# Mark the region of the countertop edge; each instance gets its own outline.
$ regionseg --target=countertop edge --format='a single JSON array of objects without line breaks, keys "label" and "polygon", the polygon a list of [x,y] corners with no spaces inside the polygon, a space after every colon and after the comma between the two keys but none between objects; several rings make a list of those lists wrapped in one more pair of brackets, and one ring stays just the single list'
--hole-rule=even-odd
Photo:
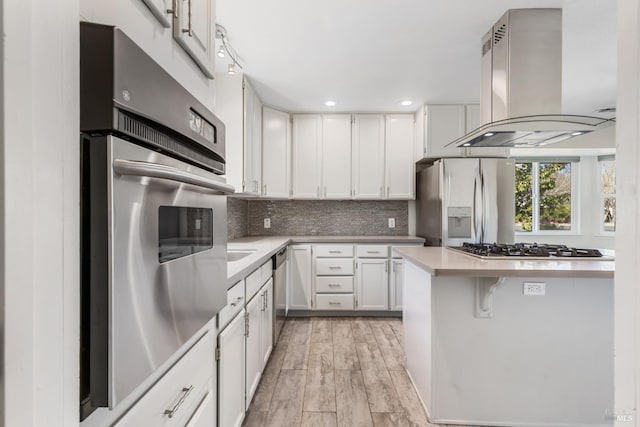
[{"label": "countertop edge", "polygon": [[[419,258],[410,253],[410,248],[396,248],[394,252],[433,276],[445,276],[449,277],[454,276],[479,277],[545,277],[564,278],[568,277],[583,278],[607,278],[614,279],[615,267],[611,270],[606,270],[582,269],[578,267],[574,269],[535,269],[523,267],[505,268],[498,267],[490,269],[469,267],[444,268],[426,263],[424,259]],[[580,266],[584,261],[562,261],[577,263],[573,265]],[[615,261],[596,261],[604,263],[612,263]],[[470,263],[474,261],[469,260]]]}]

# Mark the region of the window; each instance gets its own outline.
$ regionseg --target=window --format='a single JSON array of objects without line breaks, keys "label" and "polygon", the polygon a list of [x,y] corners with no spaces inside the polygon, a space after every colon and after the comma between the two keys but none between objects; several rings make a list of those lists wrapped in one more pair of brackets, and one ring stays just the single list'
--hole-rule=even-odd
[{"label": "window", "polygon": [[515,231],[523,233],[553,232],[569,232],[574,231],[576,223],[575,218],[575,201],[571,194],[578,194],[574,191],[577,163],[570,161],[548,161],[517,161],[516,166],[516,195],[515,218]]},{"label": "window", "polygon": [[602,210],[601,232],[610,233],[615,232],[616,222],[616,190],[615,161],[613,157],[600,157],[598,160],[600,175],[600,198],[601,202],[600,206]]}]

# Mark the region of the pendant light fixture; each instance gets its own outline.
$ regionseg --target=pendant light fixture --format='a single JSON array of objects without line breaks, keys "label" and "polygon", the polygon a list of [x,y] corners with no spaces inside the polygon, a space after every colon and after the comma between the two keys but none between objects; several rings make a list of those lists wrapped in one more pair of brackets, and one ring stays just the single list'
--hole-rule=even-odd
[{"label": "pendant light fixture", "polygon": [[227,37],[227,30],[222,26],[216,23],[215,28],[216,39],[221,41],[221,45],[217,52],[217,56],[222,58],[228,55],[231,61],[227,68],[227,72],[232,75],[235,74],[235,68],[236,66],[241,69],[243,68],[238,59],[238,55],[231,45]]}]

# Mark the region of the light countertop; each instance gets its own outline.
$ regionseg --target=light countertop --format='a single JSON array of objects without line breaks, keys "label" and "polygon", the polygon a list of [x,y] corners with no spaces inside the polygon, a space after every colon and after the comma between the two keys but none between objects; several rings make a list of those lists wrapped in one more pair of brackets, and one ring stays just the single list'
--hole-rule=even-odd
[{"label": "light countertop", "polygon": [[248,275],[267,261],[276,253],[289,244],[318,243],[340,243],[371,244],[376,243],[393,245],[394,244],[408,244],[423,243],[424,239],[413,236],[258,236],[240,238],[228,242],[228,251],[251,251],[251,254],[237,261],[227,262],[227,288],[231,288],[236,283]]},{"label": "light countertop", "polygon": [[525,260],[521,259],[507,260],[484,260],[460,253],[441,247],[405,247],[393,249],[395,253],[412,262],[434,276],[459,276],[492,277],[508,276],[527,277],[537,276],[544,277],[579,277],[602,278],[613,278],[615,269],[615,261],[571,260]]}]

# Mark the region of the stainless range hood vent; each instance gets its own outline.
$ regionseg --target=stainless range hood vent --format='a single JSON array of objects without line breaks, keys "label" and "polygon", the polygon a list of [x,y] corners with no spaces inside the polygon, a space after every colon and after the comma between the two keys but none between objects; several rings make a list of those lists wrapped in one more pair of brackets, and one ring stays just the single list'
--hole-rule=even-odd
[{"label": "stainless range hood vent", "polygon": [[562,74],[562,9],[541,8],[537,9],[509,9],[482,38],[481,79],[481,127],[452,142],[448,146],[467,147],[532,147],[551,144],[615,125],[615,119],[561,114]]}]

